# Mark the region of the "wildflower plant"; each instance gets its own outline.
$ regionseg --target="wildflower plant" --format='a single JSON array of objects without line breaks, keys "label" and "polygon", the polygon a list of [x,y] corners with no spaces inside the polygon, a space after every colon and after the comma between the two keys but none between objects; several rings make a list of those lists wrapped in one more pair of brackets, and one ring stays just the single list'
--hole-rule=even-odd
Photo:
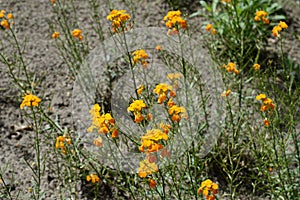
[{"label": "wildflower plant", "polygon": [[[113,9],[107,10],[105,19],[99,13],[99,1],[91,0],[88,4],[92,13],[90,17],[92,30],[87,29],[77,21],[79,12],[74,1],[49,0],[55,17],[49,23],[49,40],[57,49],[58,54],[69,70],[74,83],[72,98],[72,111],[75,128],[63,126],[51,111],[49,100],[36,85],[36,75],[25,58],[25,49],[16,34],[14,20],[17,16],[3,9],[0,13],[2,41],[1,45],[0,60],[7,68],[7,73],[19,90],[19,103],[20,111],[31,125],[34,132],[33,146],[35,151],[34,164],[25,159],[32,173],[30,199],[43,199],[44,166],[48,164],[55,174],[55,178],[59,183],[56,195],[58,199],[72,198],[76,199],[80,197],[77,192],[79,185],[83,188],[82,192],[89,198],[101,199],[102,189],[111,188],[113,198],[120,198],[120,194],[133,199],[229,199],[268,197],[272,199],[298,199],[300,155],[299,132],[296,127],[299,123],[299,83],[295,72],[297,65],[288,62],[283,52],[285,33],[289,31],[289,23],[281,16],[275,14],[280,7],[269,0],[258,1],[226,0],[212,1],[211,5],[205,1],[199,1],[207,13],[207,21],[202,23],[204,32],[200,34],[211,56],[199,56],[200,43],[192,39],[190,22],[180,9],[172,10],[161,16],[162,28],[134,28],[135,20],[131,9],[121,10]],[[265,61],[262,53],[268,37],[278,40],[281,46],[280,58],[281,70],[278,69],[277,62]],[[0,188],[0,198],[17,199],[7,183],[6,168],[0,167],[0,182],[4,187]],[[107,81],[109,90],[108,103],[101,98],[103,80]],[[90,35],[97,35],[100,45],[92,50]],[[6,44],[12,44],[14,55],[4,48]],[[124,67],[120,71],[114,72],[113,64]],[[47,157],[55,159],[55,162],[47,161]],[[114,4],[107,0],[110,8]],[[168,1],[178,5],[179,1]],[[107,21],[108,27],[104,26],[103,21]]]}]

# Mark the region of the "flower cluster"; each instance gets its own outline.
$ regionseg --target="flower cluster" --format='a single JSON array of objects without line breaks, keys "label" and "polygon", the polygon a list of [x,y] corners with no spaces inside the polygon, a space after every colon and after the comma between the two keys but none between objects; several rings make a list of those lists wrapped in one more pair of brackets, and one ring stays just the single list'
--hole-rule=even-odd
[{"label": "flower cluster", "polygon": [[74,29],[72,32],[72,36],[79,39],[80,41],[83,40],[82,31],[81,29]]},{"label": "flower cluster", "polygon": [[226,71],[229,72],[234,72],[235,74],[239,74],[239,70],[236,69],[236,64],[232,62],[230,62],[224,67],[226,67]]},{"label": "flower cluster", "polygon": [[265,17],[269,14],[265,11],[261,10],[262,11],[257,11],[255,16],[254,19],[255,21],[259,21],[261,20],[264,22],[262,23],[268,24],[271,22]]},{"label": "flower cluster", "polygon": [[176,93],[173,89],[171,85],[165,83],[161,83],[157,85],[156,86],[154,90],[154,94],[155,93],[160,96],[158,98],[158,103],[161,104],[168,98],[168,93],[170,96],[171,97],[176,97]]},{"label": "flower cluster", "polygon": [[279,33],[280,33],[282,29],[287,29],[288,27],[288,25],[284,22],[280,21],[278,25],[273,27],[272,31],[272,35],[275,37],[279,37],[280,36]]},{"label": "flower cluster", "polygon": [[210,200],[214,200],[215,198],[215,196],[218,192],[218,184],[213,182],[209,179],[206,180],[202,182],[200,188],[199,186],[198,191],[199,195],[201,192],[206,198],[206,199]]},{"label": "flower cluster", "polygon": [[15,22],[11,21],[14,17],[13,14],[9,13],[5,16],[6,11],[5,10],[1,10],[0,13],[0,19],[3,19],[0,24],[3,28],[8,29],[10,29],[10,25],[14,23]]},{"label": "flower cluster", "polygon": [[169,11],[167,15],[163,18],[166,23],[166,27],[170,29],[174,28],[173,29],[173,30],[177,31],[179,26],[180,27],[183,29],[187,29],[187,24],[186,20],[182,19],[181,14],[182,13],[178,10],[176,11]]},{"label": "flower cluster", "polygon": [[148,54],[144,51],[146,50],[140,49],[142,50],[137,50],[133,52],[133,64],[136,64],[140,62],[144,68],[145,67],[146,67],[148,63],[146,60],[147,58],[148,60]]},{"label": "flower cluster", "polygon": [[156,152],[163,148],[162,144],[157,143],[161,140],[168,140],[168,136],[166,133],[159,129],[152,129],[148,131],[147,132],[147,133],[141,137],[141,145],[139,148],[140,151],[143,152],[144,152],[146,147],[146,150],[147,148],[146,153]]},{"label": "flower cluster", "polygon": [[137,123],[138,123],[142,122],[145,118],[145,117],[142,113],[142,109],[145,109],[147,107],[143,100],[135,100],[135,101],[131,103],[129,107],[127,109],[128,112],[132,112],[134,115],[134,119],[135,117],[134,121]]},{"label": "flower cluster", "polygon": [[63,154],[66,154],[67,150],[66,149],[65,143],[66,144],[70,145],[71,143],[71,139],[69,135],[65,135],[63,136],[58,136],[56,139],[55,148],[57,149],[61,149],[61,150]]},{"label": "flower cluster", "polygon": [[271,99],[269,98],[267,98],[266,94],[261,94],[257,96],[256,95],[256,100],[261,100],[263,104],[261,106],[261,111],[264,112],[270,110],[272,113],[273,109],[274,111],[275,105]]},{"label": "flower cluster", "polygon": [[101,107],[100,108],[99,104],[96,104],[91,108],[90,113],[92,117],[92,125],[88,128],[88,132],[92,132],[95,129],[99,130],[98,131],[98,133],[102,133],[106,134],[111,133],[111,137],[114,138],[118,137],[118,131],[116,127],[115,126],[115,122],[110,113],[102,114],[100,113]]},{"label": "flower cluster", "polygon": [[86,176],[86,179],[89,183],[91,180],[92,183],[96,183],[100,181],[100,177],[99,179],[98,175],[94,174],[91,174]]},{"label": "flower cluster", "polygon": [[26,106],[29,107],[34,107],[38,106],[41,101],[41,99],[36,96],[29,93],[27,94],[23,97],[23,100],[20,106],[20,109],[23,109],[25,105]]},{"label": "flower cluster", "polygon": [[154,172],[157,172],[158,171],[158,167],[153,161],[152,163],[147,159],[145,159],[140,162],[140,167],[138,169],[138,176],[142,178],[144,178],[148,175],[150,175]]},{"label": "flower cluster", "polygon": [[177,122],[179,122],[183,117],[187,118],[186,109],[184,107],[180,106],[178,106],[174,103],[175,105],[170,106],[168,112],[171,117],[172,121]]},{"label": "flower cluster", "polygon": [[126,10],[112,10],[108,16],[107,15],[107,20],[113,21],[112,22],[113,32],[117,32],[117,31],[120,27],[123,32],[125,28],[125,23],[130,19],[130,15],[126,13]]},{"label": "flower cluster", "polygon": [[206,31],[211,32],[211,34],[215,35],[217,33],[215,27],[214,29],[212,24],[207,24],[205,28]]}]

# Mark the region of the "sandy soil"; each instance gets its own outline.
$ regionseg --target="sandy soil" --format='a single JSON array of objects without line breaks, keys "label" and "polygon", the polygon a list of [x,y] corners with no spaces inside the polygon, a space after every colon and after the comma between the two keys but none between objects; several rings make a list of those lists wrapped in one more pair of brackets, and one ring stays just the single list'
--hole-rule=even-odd
[{"label": "sandy soil", "polygon": [[[12,12],[15,16],[15,25],[18,38],[21,40],[27,39],[27,45],[24,55],[30,71],[36,72],[36,77],[42,81],[37,85],[44,97],[42,100],[51,102],[52,112],[52,116],[58,118],[62,126],[73,130],[70,106],[70,101],[74,80],[71,76],[66,66],[58,55],[54,47],[48,23],[54,16],[51,10],[50,3],[46,0],[20,0],[16,1],[6,0],[0,0],[0,9],[4,9]],[[2,95],[0,97],[0,168],[3,169],[7,164],[8,168],[4,178],[7,179],[13,194],[17,194],[20,190],[20,199],[30,199],[30,189],[32,185],[31,171],[24,160],[27,160],[33,167],[37,166],[34,162],[35,152],[33,147],[34,133],[29,122],[27,122],[19,108],[21,100],[19,91],[13,86],[11,78],[7,75],[5,66],[0,65],[0,91]],[[147,0],[141,1],[135,5],[136,13],[136,23],[138,27],[143,27],[154,26],[163,27],[161,20],[169,9],[168,5],[158,0]],[[286,12],[288,15],[289,32],[296,32],[298,35],[291,34],[287,42],[288,52],[289,56],[300,63],[299,46],[299,38],[300,26],[299,20],[300,12],[295,7],[290,4],[286,4]],[[45,175],[42,180],[42,189],[45,194],[44,199],[57,199],[57,192],[58,185],[57,180],[51,169],[52,162],[54,158],[47,154],[46,168]],[[95,41],[96,37],[92,32],[89,23],[89,14],[87,1],[77,1],[78,19],[80,27],[84,30],[91,41]],[[121,1],[112,1],[112,5],[117,9],[131,9]],[[104,4],[101,8],[100,13],[103,13],[103,18],[109,13],[109,7]],[[84,197],[81,183],[78,183],[78,190],[80,199],[88,199],[88,197]],[[46,148],[42,151],[46,153],[52,148],[52,144],[43,144]],[[194,25],[201,24],[200,19],[193,19]],[[191,10],[197,10],[196,4],[190,7]],[[93,48],[95,43],[91,42],[91,49]],[[107,199],[113,198],[108,193]],[[104,23],[109,27],[109,22]]]}]

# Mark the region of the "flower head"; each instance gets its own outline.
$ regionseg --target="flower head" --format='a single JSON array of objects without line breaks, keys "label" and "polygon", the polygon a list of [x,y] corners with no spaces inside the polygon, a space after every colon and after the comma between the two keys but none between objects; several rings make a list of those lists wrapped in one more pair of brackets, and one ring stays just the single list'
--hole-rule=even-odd
[{"label": "flower head", "polygon": [[169,94],[171,97],[175,97],[176,96],[176,92],[174,91],[172,86],[168,84],[164,83],[161,83],[157,85],[156,86],[154,90],[154,94],[155,93],[159,95],[158,99],[158,103],[160,104],[164,102],[168,97],[167,95]]},{"label": "flower head", "polygon": [[253,66],[253,67],[256,71],[260,69],[261,66],[259,64],[255,63]]},{"label": "flower head", "polygon": [[268,97],[264,94],[259,94],[261,95],[256,96],[256,100],[260,100],[262,101],[261,110],[263,112],[270,110],[272,113],[273,109],[274,111],[275,105],[271,99],[270,98],[266,98]]},{"label": "flower head", "polygon": [[66,151],[66,146],[65,146],[66,144],[70,145],[71,143],[71,139],[69,135],[66,135],[62,136],[58,136],[56,139],[55,148],[57,149],[61,149],[62,153],[65,154],[66,154],[67,150]]},{"label": "flower head", "polygon": [[1,21],[1,26],[5,28],[6,29],[10,29],[10,25],[8,21],[8,20],[5,19]]},{"label": "flower head", "polygon": [[98,175],[94,174],[91,174],[86,176],[86,179],[89,183],[91,180],[92,183],[96,183],[100,181],[100,177],[99,179]]},{"label": "flower head", "polygon": [[118,29],[121,28],[123,32],[125,28],[125,23],[130,19],[130,15],[126,13],[126,10],[112,10],[108,16],[107,15],[107,20],[113,21],[112,22],[113,32],[117,32]]},{"label": "flower head", "polygon": [[174,105],[170,107],[168,111],[170,116],[171,116],[172,121],[177,122],[179,122],[183,117],[187,118],[186,110],[185,108],[181,106]]},{"label": "flower head", "polygon": [[36,96],[29,93],[27,94],[23,97],[23,100],[20,106],[20,109],[23,109],[24,106],[30,107],[34,107],[38,106],[41,101],[41,99]]},{"label": "flower head", "polygon": [[83,40],[82,31],[81,29],[74,29],[72,32],[72,36],[79,39],[80,41]]},{"label": "flower head", "polygon": [[206,180],[202,182],[200,188],[199,186],[198,191],[199,195],[201,193],[207,198],[205,199],[209,199],[211,200],[215,199],[215,196],[218,192],[218,184],[213,182],[209,179]]},{"label": "flower head", "polygon": [[[112,137],[118,136],[117,135],[117,129],[115,126],[115,121],[113,117],[112,117],[110,113],[106,113],[102,114],[100,113],[101,107],[100,108],[99,104],[95,104],[89,111],[92,117],[92,124],[87,130],[88,132],[92,132],[95,129],[99,130],[98,131],[98,133],[102,133],[106,134],[108,133],[112,133]],[[101,142],[102,144],[102,141]],[[99,145],[99,142],[98,143]]]},{"label": "flower head", "polygon": [[182,19],[181,17],[181,13],[178,9],[177,11],[169,11],[167,15],[165,16],[164,17],[164,21],[166,21],[166,27],[170,29],[175,28],[177,30],[178,30],[178,26],[179,27],[183,29],[187,29],[187,24],[186,20]]},{"label": "flower head", "polygon": [[288,25],[284,22],[280,21],[278,25],[273,27],[272,31],[272,35],[275,37],[279,37],[281,35],[279,34],[282,30],[283,29],[287,29],[288,27]]},{"label": "flower head", "polygon": [[144,68],[145,67],[147,66],[147,62],[146,59],[148,59],[148,54],[144,51],[146,50],[140,49],[142,50],[137,50],[133,52],[133,64],[139,63],[140,62]]},{"label": "flower head", "polygon": [[60,33],[56,31],[52,34],[52,38],[55,39],[60,37]]},{"label": "flower head", "polygon": [[239,74],[239,70],[236,69],[236,64],[232,62],[230,62],[225,66],[228,73],[229,72],[234,72],[235,74]]},{"label": "flower head", "polygon": [[230,95],[231,91],[232,90],[226,90],[228,91],[224,91],[221,95],[221,97],[226,97]]},{"label": "flower head", "polygon": [[154,163],[150,163],[148,159],[146,159],[140,162],[140,167],[138,169],[138,173],[139,177],[144,178],[148,175],[151,175],[153,172],[157,172],[158,170],[158,166]]},{"label": "flower head", "polygon": [[0,13],[0,18],[4,18],[6,11],[5,10],[1,10]]}]

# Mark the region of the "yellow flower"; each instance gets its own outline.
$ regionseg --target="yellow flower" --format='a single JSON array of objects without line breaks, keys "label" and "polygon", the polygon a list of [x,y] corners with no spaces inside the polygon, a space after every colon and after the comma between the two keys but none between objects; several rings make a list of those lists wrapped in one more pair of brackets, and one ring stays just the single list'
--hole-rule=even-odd
[{"label": "yellow flower", "polygon": [[137,94],[140,94],[138,95],[142,94],[143,90],[144,92],[145,87],[146,86],[142,85],[137,89]]},{"label": "yellow flower", "polygon": [[154,90],[154,94],[155,93],[159,95],[158,99],[158,103],[160,104],[164,102],[167,98],[167,95],[169,92],[170,96],[175,97],[176,95],[175,90],[174,92],[172,86],[168,85],[170,84],[162,83],[161,83],[157,85],[156,86]]},{"label": "yellow flower", "polygon": [[100,177],[99,179],[98,175],[94,174],[91,174],[86,176],[86,179],[89,183],[91,180],[92,183],[96,183],[100,181]]},{"label": "yellow flower", "polygon": [[206,31],[212,31],[210,30],[214,27],[213,26],[212,24],[207,24],[205,28]]},{"label": "yellow flower", "polygon": [[162,49],[163,48],[159,45],[158,44],[155,48],[156,51],[161,51]]},{"label": "yellow flower", "polygon": [[128,112],[132,111],[132,112],[136,111],[140,111],[144,108],[146,108],[146,105],[143,100],[135,100],[134,102],[130,104],[130,105],[127,109]]},{"label": "yellow flower", "polygon": [[216,35],[217,32],[216,29],[212,29],[211,33],[214,35]]},{"label": "yellow flower", "polygon": [[226,66],[227,73],[228,72],[235,72],[233,73],[238,74],[239,72],[240,71],[236,69],[236,64],[232,62],[229,62]]},{"label": "yellow flower", "polygon": [[261,94],[257,96],[256,95],[256,100],[262,100],[266,99],[266,94]]},{"label": "yellow flower", "polygon": [[158,170],[158,166],[154,163],[150,163],[148,159],[146,159],[140,162],[140,167],[138,169],[138,173],[139,177],[144,178],[148,175],[151,175],[153,172],[157,172]]},{"label": "yellow flower", "polygon": [[4,19],[6,20],[2,20],[1,22],[1,26],[5,28],[6,29],[10,29],[10,25],[8,21],[9,20]]},{"label": "yellow flower", "polygon": [[259,94],[261,95],[256,96],[256,100],[261,100],[263,104],[261,106],[261,111],[264,112],[268,110],[270,110],[272,113],[273,109],[274,111],[275,105],[271,99],[270,98],[266,98],[268,97],[264,94]]},{"label": "yellow flower", "polygon": [[256,12],[256,16],[254,18],[255,21],[259,21],[261,20],[264,22],[262,23],[268,24],[271,22],[265,17],[269,14],[265,11],[261,10]]},{"label": "yellow flower", "polygon": [[259,70],[260,69],[260,65],[256,63],[253,65],[253,67],[255,70]]},{"label": "yellow flower", "polygon": [[229,3],[232,1],[230,0],[222,0],[222,2]]},{"label": "yellow flower", "polygon": [[112,10],[108,16],[107,15],[107,20],[113,21],[112,22],[113,32],[116,32],[119,27],[123,28],[122,29],[123,32],[125,27],[124,25],[126,22],[127,21],[130,19],[130,15],[126,13],[126,10]]},{"label": "yellow flower", "polygon": [[272,35],[275,37],[279,37],[280,36],[279,32],[280,33],[282,29],[287,29],[288,27],[288,25],[284,22],[280,21],[278,25],[273,27],[272,31]]},{"label": "yellow flower", "polygon": [[99,130],[98,131],[98,133],[105,133],[103,134],[111,133],[113,134],[112,137],[116,135],[117,135],[116,131],[114,118],[109,113],[103,114],[100,113],[101,107],[100,108],[99,104],[95,104],[91,109],[90,111],[89,111],[92,117],[92,124],[87,130],[88,132],[92,132],[95,129]]},{"label": "yellow flower", "polygon": [[83,40],[82,31],[81,29],[74,29],[72,32],[72,36],[79,39],[80,41]]},{"label": "yellow flower", "polygon": [[8,19],[13,19],[14,17],[12,13],[8,13],[7,16]]},{"label": "yellow flower", "polygon": [[58,136],[56,139],[55,148],[57,149],[61,149],[63,154],[66,154],[66,149],[65,144],[66,144],[70,145],[71,143],[71,139],[69,135],[65,135],[63,136]]},{"label": "yellow flower", "polygon": [[181,13],[178,9],[177,11],[169,11],[165,17],[164,15],[164,21],[166,21],[166,27],[170,29],[175,28],[177,30],[179,25],[182,29],[187,29],[187,23],[185,19],[184,21],[181,17]]},{"label": "yellow flower", "polygon": [[5,10],[1,10],[0,13],[0,18],[3,18],[5,15],[6,10],[5,12]]},{"label": "yellow flower", "polygon": [[228,91],[224,91],[221,95],[222,97],[226,97],[230,95],[229,94],[231,93],[231,90],[226,90]]},{"label": "yellow flower", "polygon": [[284,29],[287,29],[288,27],[288,25],[284,22],[280,21],[278,26],[279,26]]},{"label": "yellow flower", "polygon": [[143,67],[146,67],[148,63],[147,63],[146,59],[148,58],[148,54],[144,51],[146,50],[140,49],[142,50],[137,50],[133,52],[134,57],[133,58],[133,64],[135,64],[139,62],[141,63]]},{"label": "yellow flower", "polygon": [[23,97],[23,100],[20,106],[20,109],[23,109],[24,106],[30,107],[34,106],[33,107],[39,106],[38,105],[41,101],[41,99],[36,96],[29,93],[27,94]]},{"label": "yellow flower", "polygon": [[186,110],[184,107],[181,107],[176,105],[172,105],[174,106],[170,107],[168,111],[170,116],[171,116],[172,121],[177,122],[178,122],[183,118],[181,117],[186,117],[187,119]]},{"label": "yellow flower", "polygon": [[215,199],[215,196],[218,192],[218,184],[213,182],[209,179],[206,180],[202,182],[200,188],[199,186],[198,191],[199,195],[201,192],[206,198],[207,199],[211,200]]},{"label": "yellow flower", "polygon": [[56,33],[55,31],[52,35],[52,38],[55,39],[60,37],[60,33],[56,31]]}]

